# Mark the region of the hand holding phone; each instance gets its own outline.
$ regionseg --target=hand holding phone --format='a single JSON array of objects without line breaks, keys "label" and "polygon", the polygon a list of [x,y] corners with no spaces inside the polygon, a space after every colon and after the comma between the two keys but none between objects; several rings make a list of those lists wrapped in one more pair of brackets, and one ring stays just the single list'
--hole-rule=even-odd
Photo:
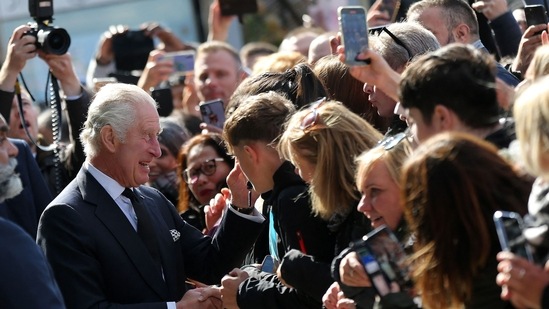
[{"label": "hand holding phone", "polygon": [[225,118],[223,102],[220,98],[216,100],[208,101],[203,103],[199,103],[199,107],[203,122],[207,124],[215,126],[222,129],[224,124]]},{"label": "hand holding phone", "polygon": [[[542,5],[527,5],[524,9],[527,25],[528,27],[542,24],[547,25],[548,21],[548,18],[545,7]],[[535,34],[541,34],[542,31],[540,31]]]},{"label": "hand holding phone", "polygon": [[373,286],[379,295],[383,296],[389,293],[403,291],[410,291],[413,286],[409,273],[408,258],[402,246],[394,234],[384,224],[363,237],[362,241],[352,245],[359,256]]},{"label": "hand holding phone", "polygon": [[174,75],[181,76],[185,76],[187,72],[192,72],[194,69],[195,55],[195,51],[179,51],[166,53],[159,59],[161,60],[168,60],[173,62],[174,68]]},{"label": "hand holding phone", "polygon": [[533,262],[532,250],[530,246],[527,242],[523,234],[523,224],[522,217],[517,212],[497,211],[493,214],[493,218],[501,247],[503,251],[508,251],[527,259],[531,262]]},{"label": "hand holding phone", "polygon": [[338,18],[342,42],[345,49],[345,63],[349,65],[364,65],[364,61],[356,60],[357,55],[364,50],[368,48],[368,32],[366,20],[366,12],[364,8],[359,6],[343,6],[338,8]]}]

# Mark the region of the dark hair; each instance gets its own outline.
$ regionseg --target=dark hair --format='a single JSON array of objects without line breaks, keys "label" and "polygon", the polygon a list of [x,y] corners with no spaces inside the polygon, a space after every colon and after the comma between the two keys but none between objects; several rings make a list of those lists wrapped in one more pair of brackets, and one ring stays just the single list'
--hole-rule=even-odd
[{"label": "dark hair", "polygon": [[421,56],[409,65],[402,75],[399,90],[399,95],[402,107],[419,109],[426,124],[430,124],[435,107],[440,104],[452,110],[464,124],[472,128],[482,128],[489,127],[497,123],[499,119],[499,107],[496,97],[495,83],[496,79],[496,62],[491,56],[468,45],[456,43],[442,48],[432,53]]},{"label": "dark hair", "polygon": [[274,91],[283,95],[293,103],[298,109],[321,97],[328,97],[326,88],[309,66],[307,63],[301,63],[283,73],[273,72],[269,72],[248,77],[239,85],[233,94],[227,107],[227,115],[229,116],[247,96],[254,95],[270,91]]},{"label": "dark hair", "polygon": [[[193,205],[199,207],[199,202],[190,191],[188,184],[183,180],[182,173],[187,167],[187,162],[189,151],[196,146],[200,145],[212,147],[221,158],[228,164],[230,168],[234,167],[234,158],[228,154],[223,140],[220,134],[216,133],[208,133],[206,134],[200,134],[193,137],[186,142],[181,148],[179,152],[178,159],[179,166],[178,167],[178,178],[180,186],[179,191],[179,201],[177,206],[178,212],[182,213],[187,210]],[[218,190],[227,185],[223,179],[223,183],[218,184]]]},{"label": "dark hair", "polygon": [[315,64],[314,71],[318,77],[325,85],[329,92],[329,96],[333,99],[341,102],[353,112],[360,116],[371,124],[380,131],[386,130],[386,121],[378,115],[375,108],[369,103],[368,94],[363,91],[363,83],[354,78],[349,71],[349,67],[343,63],[334,55],[329,55],[319,59]]},{"label": "dark hair", "polygon": [[[527,204],[532,181],[522,177],[499,155],[494,145],[468,134],[456,132],[445,132],[435,136],[418,147],[403,167],[402,178],[402,198],[405,216],[411,232],[415,237],[415,253],[413,257],[415,283],[422,295],[424,306],[431,308],[445,308],[456,307],[470,300],[474,291],[473,286],[480,273],[487,267],[496,267],[495,255],[500,249],[492,216],[496,210],[514,211],[524,215],[527,211]],[[492,269],[490,273],[494,273],[492,280],[495,287],[495,277],[496,269]]]}]

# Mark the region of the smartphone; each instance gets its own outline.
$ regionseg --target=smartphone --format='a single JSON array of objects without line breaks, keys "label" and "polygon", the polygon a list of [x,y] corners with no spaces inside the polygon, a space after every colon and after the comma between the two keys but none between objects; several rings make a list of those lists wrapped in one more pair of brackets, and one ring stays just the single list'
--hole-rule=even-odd
[{"label": "smartphone", "polygon": [[215,100],[209,101],[199,104],[199,107],[203,122],[217,127],[222,129],[224,124],[225,118],[223,101],[220,98]]},{"label": "smartphone", "polygon": [[124,71],[143,70],[147,62],[149,54],[154,48],[154,43],[153,38],[145,34],[144,30],[128,30],[127,32],[120,34],[114,35],[112,41],[112,46],[115,57],[116,67],[117,71]]},{"label": "smartphone", "polygon": [[195,51],[180,51],[176,52],[170,52],[165,54],[160,58],[163,60],[165,59],[173,62],[174,66],[175,75],[181,76],[185,76],[187,72],[192,72],[194,69],[195,55]]},{"label": "smartphone", "polygon": [[533,263],[533,259],[532,250],[530,246],[527,242],[523,234],[523,221],[521,215],[515,212],[496,211],[493,216],[496,230],[501,247],[503,251],[508,251],[527,259]]},{"label": "smartphone", "polygon": [[[548,19],[545,7],[542,5],[528,5],[524,7],[524,8],[527,25],[529,27],[534,25],[538,25],[543,24],[547,25],[548,21]],[[535,34],[541,34],[542,31],[539,31]]]},{"label": "smartphone", "polygon": [[278,267],[278,262],[274,260],[274,259],[271,255],[267,255],[262,262],[261,267],[261,271],[269,273],[275,273]]},{"label": "smartphone", "polygon": [[166,117],[170,115],[174,109],[173,104],[173,99],[172,92],[170,87],[162,87],[160,88],[155,88],[151,93],[152,98],[157,102],[158,108],[157,108],[159,116]]},{"label": "smartphone", "polygon": [[352,66],[355,65],[364,65],[364,61],[357,61],[356,56],[363,50],[368,48],[368,32],[366,20],[366,12],[364,8],[359,6],[342,6],[338,8],[338,18],[342,42],[345,48],[345,63]]},{"label": "smartphone", "polygon": [[258,11],[257,0],[219,0],[220,10],[221,8],[221,14],[225,16],[234,15],[242,15],[248,13],[255,13]]},{"label": "smartphone", "polygon": [[408,257],[399,241],[386,225],[377,228],[365,236],[360,243],[355,243],[354,247],[361,260],[366,272],[370,278],[372,285],[381,297],[389,293],[402,291],[407,292],[413,289],[408,262]]}]

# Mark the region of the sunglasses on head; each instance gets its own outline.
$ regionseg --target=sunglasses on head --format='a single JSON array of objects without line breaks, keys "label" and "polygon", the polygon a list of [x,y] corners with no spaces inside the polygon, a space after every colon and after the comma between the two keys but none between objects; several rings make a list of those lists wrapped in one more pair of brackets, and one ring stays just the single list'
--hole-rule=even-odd
[{"label": "sunglasses on head", "polygon": [[318,120],[318,109],[325,101],[326,103],[326,96],[315,101],[308,105],[310,110],[311,108],[311,112],[304,117],[301,123],[300,128],[300,129],[305,130],[306,130],[312,127],[317,124]]}]

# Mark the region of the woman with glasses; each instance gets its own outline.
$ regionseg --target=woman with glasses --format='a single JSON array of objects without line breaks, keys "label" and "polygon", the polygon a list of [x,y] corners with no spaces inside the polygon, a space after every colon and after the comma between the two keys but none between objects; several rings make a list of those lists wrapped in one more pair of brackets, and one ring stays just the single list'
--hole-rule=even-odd
[{"label": "woman with glasses", "polygon": [[223,141],[220,135],[216,133],[209,133],[193,136],[181,149],[178,157],[179,167],[178,172],[180,181],[178,211],[186,221],[201,230],[205,229],[204,212],[202,206],[209,204],[210,200],[224,187],[226,187],[226,178],[234,165],[234,161],[232,157],[227,154]]},{"label": "woman with glasses", "polygon": [[[404,247],[410,249],[410,236],[404,219],[403,210],[401,206],[400,185],[401,169],[405,161],[411,155],[412,147],[405,132],[385,138],[374,148],[361,154],[357,159],[356,185],[362,196],[356,209],[370,220],[373,228],[385,225],[395,234]],[[372,285],[366,273],[358,255],[353,248],[348,248],[333,261],[332,275],[337,281],[327,292],[323,299],[324,304],[327,309],[335,309],[339,300],[338,292],[342,291],[346,297],[352,298],[359,308],[366,308],[374,302],[375,294],[372,289]],[[383,300],[386,304],[390,299]],[[407,298],[408,303],[412,300]]]},{"label": "woman with glasses", "polygon": [[[335,236],[336,242],[334,253],[339,254],[353,240],[358,239],[371,230],[370,221],[356,210],[361,194],[356,190],[354,179],[356,168],[355,158],[363,152],[376,146],[381,134],[362,118],[349,110],[342,103],[335,101],[327,101],[322,99],[294,114],[289,120],[279,143],[279,151],[284,158],[294,164],[299,174],[310,186],[309,190],[313,212],[328,222],[328,227]],[[306,286],[307,276],[299,276],[299,272],[293,271],[291,278],[285,270],[286,267],[296,269],[302,259],[307,258],[296,254],[291,261],[284,259],[280,267],[280,273],[283,280],[291,286]],[[326,291],[332,282],[330,279],[325,282],[316,282],[315,289]],[[330,278],[330,267],[327,263],[318,269],[319,273],[325,272],[326,278]]]}]

